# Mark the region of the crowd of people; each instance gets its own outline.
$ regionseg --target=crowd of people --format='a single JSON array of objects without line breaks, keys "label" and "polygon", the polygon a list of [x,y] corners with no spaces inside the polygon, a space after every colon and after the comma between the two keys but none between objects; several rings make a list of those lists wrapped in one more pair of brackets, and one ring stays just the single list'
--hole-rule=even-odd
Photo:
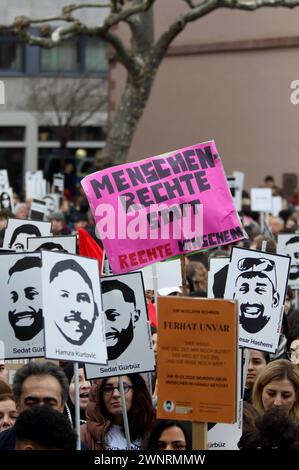
[{"label": "crowd of people", "polygon": [[[249,353],[249,363],[244,393],[243,434],[239,444],[240,449],[267,448],[299,449],[299,312],[296,293],[289,285],[285,302],[279,347],[274,355],[258,350],[244,350],[244,358]],[[5,362],[0,361],[0,450],[53,449],[70,450],[76,448],[74,374],[73,363],[62,363],[58,366],[52,363],[31,361],[15,372],[12,387],[8,384],[8,373]],[[192,450],[191,422],[156,420],[156,406],[159,399],[157,377],[159,359],[157,354],[158,334],[153,291],[147,291],[146,295],[151,321],[153,346],[156,362],[156,369],[152,374],[149,383],[140,374],[129,374],[122,377],[131,441],[131,449],[147,449],[153,451]],[[118,376],[91,381],[85,379],[83,364],[79,365],[80,424],[81,448],[94,450],[127,449]],[[258,213],[250,211],[249,193],[243,192],[243,207],[240,215],[248,238],[236,243],[188,256],[186,264],[187,294],[194,297],[208,297],[208,263],[211,257],[228,257],[234,245],[251,249],[260,250],[264,241],[268,253],[276,253],[277,236],[282,233],[297,233],[299,229],[299,207],[296,193],[288,200],[284,200],[284,207],[278,216],[270,216],[266,226],[261,226]],[[63,235],[77,232],[78,228],[85,228],[99,244],[89,206],[83,192],[62,198],[59,211],[49,215],[54,235]],[[28,219],[31,201],[23,201],[15,194],[14,214],[7,209],[0,210],[0,247],[8,217]],[[265,178],[265,186],[271,187],[274,195],[281,193],[271,176]],[[171,295],[182,295],[181,286],[175,286],[167,292]],[[214,292],[216,298],[223,297],[224,291]]]}]

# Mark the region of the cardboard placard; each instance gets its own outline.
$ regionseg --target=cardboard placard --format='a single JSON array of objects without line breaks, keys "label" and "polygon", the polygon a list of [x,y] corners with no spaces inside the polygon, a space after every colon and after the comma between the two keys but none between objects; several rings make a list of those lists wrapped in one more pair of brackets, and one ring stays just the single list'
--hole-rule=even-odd
[{"label": "cardboard placard", "polygon": [[106,364],[107,354],[105,342],[105,332],[102,311],[101,293],[98,272],[98,265],[97,260],[64,253],[46,251],[41,250],[43,267],[42,274],[44,328],[45,340],[45,357],[52,359],[98,364]]},{"label": "cardboard placard", "polygon": [[152,371],[155,367],[155,362],[148,318],[147,307],[141,271],[127,274],[115,276],[107,276],[101,279],[103,306],[105,320],[106,340],[108,358],[108,362],[107,366],[100,367],[87,364],[85,370],[87,379],[111,376],[124,375],[128,373],[137,373]]},{"label": "cardboard placard", "polygon": [[224,300],[197,299],[186,297],[158,297],[158,309],[159,313],[158,322],[159,339],[158,346],[158,405],[157,414],[160,419],[182,419],[197,422],[218,422],[231,423],[236,421],[237,398],[236,394],[237,360],[237,311],[235,302]]},{"label": "cardboard placard", "polygon": [[4,342],[5,348],[5,358],[12,359],[40,357],[44,356],[43,320],[42,303],[41,266],[41,257],[39,253],[23,253],[19,254],[1,254],[1,261],[0,293],[1,299],[0,332],[0,340]]},{"label": "cardboard placard", "polygon": [[235,247],[233,247],[228,271],[225,292],[225,298],[238,300],[239,324],[239,346],[254,349],[259,349],[265,351],[274,353],[278,345],[284,306],[285,295],[287,286],[290,262],[290,258],[281,255]]}]

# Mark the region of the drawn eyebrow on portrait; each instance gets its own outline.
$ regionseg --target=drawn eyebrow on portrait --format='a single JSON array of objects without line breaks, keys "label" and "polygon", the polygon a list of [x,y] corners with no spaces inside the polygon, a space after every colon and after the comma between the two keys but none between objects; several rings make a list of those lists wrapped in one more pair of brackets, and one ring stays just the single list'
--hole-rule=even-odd
[{"label": "drawn eyebrow on portrait", "polygon": [[61,244],[57,243],[47,242],[42,244],[34,251],[38,251],[44,249],[44,250],[53,251],[58,251],[67,253],[67,250],[64,249]]},{"label": "drawn eyebrow on portrait", "polygon": [[27,250],[31,252],[34,251],[38,251],[42,250],[53,251],[68,253],[72,254],[76,254],[76,242],[77,244],[76,236],[72,235],[68,235],[64,236],[60,236],[40,237],[27,237]]}]

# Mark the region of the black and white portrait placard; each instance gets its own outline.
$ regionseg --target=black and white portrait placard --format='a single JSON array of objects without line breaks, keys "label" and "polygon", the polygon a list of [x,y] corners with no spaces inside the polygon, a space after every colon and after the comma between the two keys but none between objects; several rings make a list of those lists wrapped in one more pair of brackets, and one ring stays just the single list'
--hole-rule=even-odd
[{"label": "black and white portrait placard", "polygon": [[38,221],[42,221],[46,220],[47,206],[46,202],[40,199],[32,199],[31,205],[30,208],[30,219]]},{"label": "black and white portrait placard", "polygon": [[1,254],[1,261],[0,291],[1,301],[0,326],[0,340],[4,342],[5,346],[5,357],[8,359],[15,359],[39,357],[44,357],[44,351],[43,322],[42,305],[41,264],[41,257],[39,253],[21,253],[16,254]]},{"label": "black and white portrait placard", "polygon": [[102,311],[101,293],[97,260],[64,253],[46,251],[42,251],[42,261],[43,265],[42,278],[44,319],[45,325],[45,356],[50,359],[85,362],[96,364],[107,364],[107,353],[105,339],[104,321]]},{"label": "black and white portrait placard", "polygon": [[209,262],[208,283],[208,298],[224,298],[224,293],[229,263],[230,259],[229,257],[217,257],[215,258],[210,258]]},{"label": "black and white portrait placard", "polygon": [[181,270],[180,260],[178,259],[173,260],[155,263],[156,271],[156,275],[155,273],[153,264],[142,268],[143,279],[144,283],[145,290],[154,290],[154,277],[157,276],[157,289],[169,288],[174,286],[179,287],[182,285]]},{"label": "black and white portrait placard", "polygon": [[225,291],[225,299],[231,299],[238,300],[239,324],[239,346],[271,352],[275,352],[278,345],[281,325],[290,264],[290,257],[263,252],[234,247],[232,251],[228,272]]},{"label": "black and white portrait placard", "polygon": [[46,219],[53,213],[59,211],[60,199],[60,195],[51,193],[48,193],[42,197],[42,200],[45,202],[46,206],[45,215]]},{"label": "black and white portrait placard", "polygon": [[147,308],[142,277],[141,271],[132,273],[114,276],[107,276],[101,279],[101,285],[105,323],[107,352],[108,356],[108,366],[92,366],[87,364],[85,370],[87,379],[111,376],[124,375],[130,373],[137,373],[150,371],[154,370],[155,362],[149,325]]},{"label": "black and white portrait placard", "polygon": [[0,172],[0,190],[2,190],[8,188],[9,188],[9,184],[8,173],[6,169],[1,169]]},{"label": "black and white portrait placard", "polygon": [[53,193],[60,195],[62,198],[64,191],[64,174],[60,173],[57,173],[53,174]]},{"label": "black and white portrait placard", "polygon": [[42,196],[46,194],[46,188],[47,184],[45,179],[44,179],[42,170],[38,170],[36,171],[26,171],[25,176],[25,178],[26,198],[31,199],[35,198],[39,199]]},{"label": "black and white portrait placard", "polygon": [[17,251],[26,251],[27,247],[27,238],[37,236],[51,236],[51,222],[45,222],[29,220],[17,219],[8,219],[8,221],[4,236],[3,247],[9,249],[13,249]]},{"label": "black and white portrait placard", "polygon": [[251,188],[250,192],[251,208],[252,211],[263,212],[267,213],[271,212],[272,208],[272,192],[271,188]]},{"label": "black and white portrait placard", "polygon": [[294,233],[290,234],[282,234],[278,235],[277,252],[285,256],[289,256],[291,260],[288,283],[291,287],[295,289],[299,289],[299,234]]},{"label": "black and white portrait placard", "polygon": [[13,197],[13,193],[12,188],[8,188],[10,187],[3,189],[0,188],[0,209],[5,209],[10,211],[13,212],[14,208]]},{"label": "black and white portrait placard", "polygon": [[110,275],[114,274],[113,273],[105,250],[103,250],[102,264],[101,269],[101,275],[105,276]]},{"label": "black and white portrait placard", "polygon": [[235,175],[228,175],[227,178],[228,185],[230,190],[231,194],[235,207],[237,211],[241,211],[242,193],[239,188],[237,181],[237,179]]},{"label": "black and white portrait placard", "polygon": [[76,236],[72,235],[67,235],[65,236],[61,236],[39,237],[31,237],[27,238],[27,251],[37,251],[42,250],[63,252],[72,254],[76,254]]}]

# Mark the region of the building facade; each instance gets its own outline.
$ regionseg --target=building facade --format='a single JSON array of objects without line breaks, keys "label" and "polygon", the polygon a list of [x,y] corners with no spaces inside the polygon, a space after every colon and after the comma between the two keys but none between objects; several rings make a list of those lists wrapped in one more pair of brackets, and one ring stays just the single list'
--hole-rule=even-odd
[{"label": "building facade", "polygon": [[[299,117],[299,107],[291,103],[291,83],[299,77],[299,38],[298,31],[299,9],[265,8],[254,12],[220,9],[189,25],[176,39],[159,69],[151,95],[134,137],[129,156],[130,161],[137,160],[212,139],[216,142],[226,173],[238,170],[245,172],[245,187],[261,184],[265,175],[273,173],[278,185],[282,184],[282,173],[298,173],[299,135],[298,131]],[[167,26],[186,6],[181,0],[165,0],[157,2],[154,11],[154,27],[156,40]],[[111,70],[110,82],[112,83],[111,100],[112,119],[123,89],[124,73],[121,66],[115,65]]]},{"label": "building facade", "polygon": [[[102,101],[102,106],[89,117],[86,112],[86,122],[78,128],[79,117],[72,120],[70,138],[67,143],[66,156],[77,163],[79,170],[89,169],[87,163],[92,162],[95,152],[104,146],[106,138],[107,118],[106,104],[107,100],[107,73],[108,67],[106,45],[98,39],[83,37],[64,42],[59,46],[50,50],[24,44],[14,35],[1,34],[0,39],[0,79],[5,88],[5,104],[0,104],[0,168],[8,168],[10,180],[17,191],[21,190],[25,171],[42,169],[49,178],[53,172],[59,169],[60,142],[58,137],[61,133],[59,128],[66,123],[66,116],[72,103],[67,103],[66,96],[71,94],[79,80],[89,84],[88,88]],[[49,2],[41,2],[37,0],[29,0],[23,3],[16,0],[2,0],[0,7],[1,24],[10,24],[16,16],[23,15],[33,18],[52,16],[61,12],[61,8],[71,2],[63,0],[53,0]],[[56,114],[52,107],[44,110],[41,99],[40,106],[34,107],[32,97],[38,88],[45,90],[55,79],[61,96],[56,99],[61,100]],[[90,25],[100,21],[106,13],[102,9],[92,10],[79,10],[80,17]],[[40,33],[36,28],[32,33]],[[59,23],[52,23],[55,28]],[[72,101],[76,104],[75,97]],[[82,159],[86,159],[86,165]],[[65,113],[63,108],[65,102]]]}]

